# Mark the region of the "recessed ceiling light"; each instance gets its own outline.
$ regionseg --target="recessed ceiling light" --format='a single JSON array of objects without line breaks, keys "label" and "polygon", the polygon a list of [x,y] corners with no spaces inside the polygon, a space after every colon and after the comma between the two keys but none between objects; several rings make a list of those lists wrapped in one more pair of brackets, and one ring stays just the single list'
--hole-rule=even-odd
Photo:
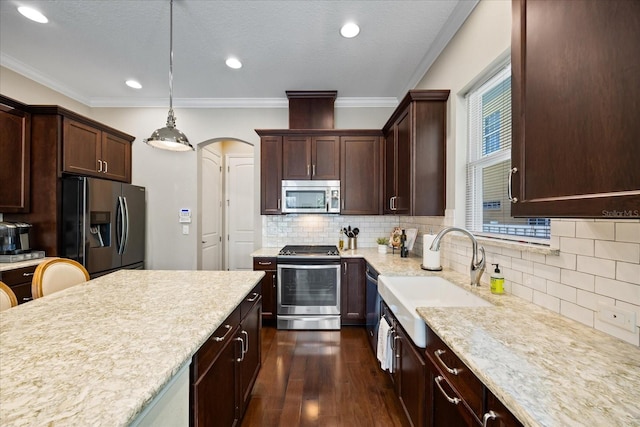
[{"label": "recessed ceiling light", "polygon": [[347,38],[351,38],[355,37],[359,34],[360,30],[359,26],[356,24],[351,22],[346,24],[341,28],[340,33],[343,37]]},{"label": "recessed ceiling light", "polygon": [[38,11],[32,8],[24,6],[20,6],[22,7],[18,7],[18,10],[22,15],[31,20],[40,23],[46,23],[48,22],[48,18]]},{"label": "recessed ceiling light", "polygon": [[238,69],[242,67],[242,63],[237,59],[232,57],[233,58],[228,58],[225,63],[226,63],[227,66],[234,69]]},{"label": "recessed ceiling light", "polygon": [[141,89],[142,87],[142,86],[138,81],[130,79],[125,82],[127,86],[128,86],[135,89]]}]

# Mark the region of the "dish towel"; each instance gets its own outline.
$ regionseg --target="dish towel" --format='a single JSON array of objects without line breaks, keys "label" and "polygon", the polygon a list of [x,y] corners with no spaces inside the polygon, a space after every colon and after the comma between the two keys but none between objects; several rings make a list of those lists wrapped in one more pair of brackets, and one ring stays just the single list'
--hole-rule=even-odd
[{"label": "dish towel", "polygon": [[378,330],[377,349],[377,358],[380,363],[382,370],[387,370],[391,372],[392,366],[390,356],[392,357],[392,352],[390,347],[390,343],[389,336],[391,331],[391,327],[385,318],[381,317],[379,324]]}]

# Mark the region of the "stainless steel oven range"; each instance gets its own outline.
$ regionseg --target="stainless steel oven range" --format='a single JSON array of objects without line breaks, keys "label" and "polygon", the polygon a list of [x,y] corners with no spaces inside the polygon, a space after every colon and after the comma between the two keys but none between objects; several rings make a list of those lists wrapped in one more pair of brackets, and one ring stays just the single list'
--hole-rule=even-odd
[{"label": "stainless steel oven range", "polygon": [[316,329],[336,330],[340,329],[340,255],[336,246],[312,246],[287,245],[277,255],[277,329]]}]

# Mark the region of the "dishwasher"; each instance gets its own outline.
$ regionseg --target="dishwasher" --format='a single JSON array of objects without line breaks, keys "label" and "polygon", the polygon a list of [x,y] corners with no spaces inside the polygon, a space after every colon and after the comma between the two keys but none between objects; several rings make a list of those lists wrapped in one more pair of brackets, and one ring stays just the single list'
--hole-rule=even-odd
[{"label": "dishwasher", "polygon": [[375,354],[377,350],[378,326],[379,328],[381,300],[378,290],[378,273],[368,262],[366,265],[366,328],[371,346]]}]

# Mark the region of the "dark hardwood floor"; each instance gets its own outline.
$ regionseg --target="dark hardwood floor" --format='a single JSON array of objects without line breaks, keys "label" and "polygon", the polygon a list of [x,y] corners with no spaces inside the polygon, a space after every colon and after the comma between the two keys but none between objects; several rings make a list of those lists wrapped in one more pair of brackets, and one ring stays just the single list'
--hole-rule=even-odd
[{"label": "dark hardwood floor", "polygon": [[262,367],[254,388],[249,406],[242,422],[242,427],[268,426],[373,426],[388,427],[409,425],[393,390],[393,386],[386,373],[382,372],[369,345],[365,328],[344,327],[339,331],[285,331],[263,326]]}]

